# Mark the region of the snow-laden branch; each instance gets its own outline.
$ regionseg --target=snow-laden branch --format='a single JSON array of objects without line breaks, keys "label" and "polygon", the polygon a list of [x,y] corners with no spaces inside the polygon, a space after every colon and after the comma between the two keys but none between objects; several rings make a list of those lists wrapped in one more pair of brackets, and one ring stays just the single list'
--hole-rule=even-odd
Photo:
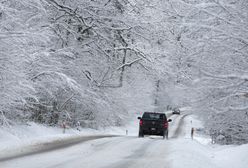
[{"label": "snow-laden branch", "polygon": [[139,56],[144,59],[150,62],[152,62],[151,59],[150,59],[141,51],[137,48],[131,47],[132,46],[129,46],[125,47],[117,47],[113,49],[116,50],[130,50],[134,52]]},{"label": "snow-laden branch", "polygon": [[47,0],[48,2],[61,11],[62,11],[69,14],[70,15],[75,17],[76,19],[82,23],[83,23],[84,26],[88,27],[92,27],[90,26],[88,26],[86,22],[83,17],[78,14],[77,14],[76,10],[71,9],[71,8],[64,5],[59,4],[59,3],[54,0]]},{"label": "snow-laden branch", "polygon": [[248,75],[231,74],[225,75],[215,75],[211,74],[208,72],[201,70],[200,71],[201,73],[208,77],[223,79],[229,79],[233,80],[234,79],[238,79],[246,81],[248,81]]},{"label": "snow-laden branch", "polygon": [[108,26],[104,26],[101,28],[112,29],[110,30],[124,31],[128,31],[132,29],[132,27],[126,27],[128,28],[124,27],[123,28],[121,27],[112,27]]},{"label": "snow-laden branch", "polygon": [[4,125],[10,127],[10,120],[8,120],[5,116],[3,111],[0,111],[1,112],[0,119],[0,124],[1,122],[3,126]]},{"label": "snow-laden branch", "polygon": [[74,89],[77,89],[81,86],[78,86],[78,83],[76,81],[69,77],[67,75],[60,72],[52,71],[44,71],[40,73],[39,73],[31,78],[30,80],[34,81],[38,78],[42,76],[48,76],[52,77],[52,75],[55,75],[59,77],[60,79],[65,81],[68,85],[70,87]]},{"label": "snow-laden branch", "polygon": [[230,105],[229,109],[235,111],[244,111],[248,110],[248,106],[240,107],[231,107]]},{"label": "snow-laden branch", "polygon": [[122,66],[120,66],[116,69],[119,70],[124,67],[126,66],[130,66],[135,63],[141,60],[142,60],[142,58],[138,58],[134,60],[121,65]]},{"label": "snow-laden branch", "polygon": [[184,25],[190,27],[190,28],[197,27],[205,28],[211,30],[216,31],[214,32],[218,32],[226,36],[227,37],[232,38],[230,39],[235,39],[246,45],[248,45],[248,40],[246,38],[235,35],[231,33],[232,32],[226,33],[228,32],[221,29],[217,28],[213,26],[210,26],[206,24],[198,23],[184,23]]},{"label": "snow-laden branch", "polygon": [[[58,111],[62,111],[66,105],[76,94],[74,92],[70,97],[66,99],[63,103],[58,109]],[[70,116],[70,115],[69,114],[69,116]]]}]

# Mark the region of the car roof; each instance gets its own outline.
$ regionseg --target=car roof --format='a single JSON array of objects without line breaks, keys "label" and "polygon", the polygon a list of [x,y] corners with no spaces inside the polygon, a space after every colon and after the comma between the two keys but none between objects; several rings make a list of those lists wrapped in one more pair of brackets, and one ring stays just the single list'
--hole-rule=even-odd
[{"label": "car roof", "polygon": [[145,113],[158,114],[164,114],[166,113],[158,112],[143,112]]}]

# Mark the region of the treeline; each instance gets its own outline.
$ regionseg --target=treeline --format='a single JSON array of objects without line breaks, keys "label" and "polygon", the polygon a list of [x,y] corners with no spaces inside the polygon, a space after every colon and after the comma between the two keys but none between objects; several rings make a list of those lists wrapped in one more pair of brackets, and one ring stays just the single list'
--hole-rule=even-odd
[{"label": "treeline", "polygon": [[83,1],[79,0],[9,0],[0,2],[0,54],[0,121],[2,125],[6,125],[18,122],[34,121],[54,126],[63,120],[67,120],[72,125],[79,120],[85,127],[93,127],[113,125],[121,125],[130,112],[138,112],[157,109],[162,110],[169,105],[176,106],[192,106],[193,112],[203,117],[207,129],[217,134],[220,143],[244,143],[248,141],[247,131],[248,127],[247,118],[248,103],[247,99],[248,77],[248,34],[247,30],[248,4],[247,0],[233,1],[221,0],[217,1],[163,0],[87,0]]}]

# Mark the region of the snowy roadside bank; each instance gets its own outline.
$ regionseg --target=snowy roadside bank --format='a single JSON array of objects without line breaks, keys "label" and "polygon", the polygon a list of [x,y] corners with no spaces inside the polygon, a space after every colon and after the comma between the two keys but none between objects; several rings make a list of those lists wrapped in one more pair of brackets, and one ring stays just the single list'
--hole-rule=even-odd
[{"label": "snowy roadside bank", "polygon": [[63,129],[58,127],[51,127],[40,124],[38,124],[31,122],[26,125],[17,125],[10,128],[0,127],[0,158],[6,157],[6,155],[11,155],[8,153],[25,153],[33,151],[33,150],[37,151],[41,148],[48,144],[55,143],[63,145],[63,143],[68,143],[71,141],[73,142],[82,140],[82,138],[92,136],[92,137],[101,135],[104,136],[108,135],[115,136],[122,136],[126,135],[131,136],[137,136],[138,132],[138,126],[139,122],[137,118],[138,114],[134,114],[127,123],[126,126],[118,127],[108,127],[97,130],[88,128],[80,128],[80,131],[70,128],[66,129],[65,133],[63,133]]},{"label": "snowy roadside bank", "polygon": [[30,123],[27,125],[23,125],[13,126],[10,128],[0,127],[0,161],[5,160],[9,158],[14,158],[20,156],[27,155],[59,148],[82,142],[95,139],[107,137],[122,136],[127,134],[132,136],[136,136],[138,131],[138,124],[136,116],[132,116],[130,123],[126,126],[118,127],[109,127],[97,130],[88,128],[80,128],[80,131],[75,129],[69,128],[66,129],[65,133],[63,133],[63,129],[58,127],[51,127],[39,124],[34,123]]},{"label": "snowy roadside bank", "polygon": [[[204,168],[233,168],[231,167],[240,168],[247,168],[248,162],[247,158],[248,152],[248,144],[238,146],[232,145],[225,145],[211,144],[211,140],[209,136],[208,136],[202,132],[203,128],[203,124],[197,117],[193,115],[188,115],[190,116],[185,117],[183,134],[181,138],[174,139],[168,142],[170,147],[168,150],[170,154],[168,158],[173,168],[183,168],[187,167]],[[191,129],[192,127],[196,129],[193,140],[191,138]],[[202,131],[196,131],[200,129]]]},{"label": "snowy roadside bank", "polygon": [[3,161],[12,159],[20,157],[34,154],[39,153],[45,152],[57,149],[64,148],[68,146],[75,145],[75,144],[91,140],[97,139],[110,137],[114,137],[114,135],[93,135],[89,136],[73,136],[62,138],[54,138],[53,140],[41,142],[37,142],[27,145],[23,145],[14,149],[14,148],[1,151],[0,154],[0,161]]},{"label": "snowy roadside bank", "polygon": [[14,126],[11,128],[6,128],[4,127],[0,128],[0,144],[1,142],[0,150],[0,161],[7,160],[13,158],[37,153],[47,151],[64,147],[72,145],[78,143],[90,140],[108,137],[118,136],[118,132],[121,132],[120,129],[113,130],[111,129],[107,131],[106,130],[82,129],[79,131],[75,129],[66,129],[65,134],[61,128],[54,127],[50,127],[33,123],[28,124],[30,125]]},{"label": "snowy roadside bank", "polygon": [[[52,149],[54,144],[58,143],[57,150],[42,153],[38,155],[33,155],[16,159],[4,161],[0,163],[2,167],[9,168],[19,167],[28,168],[40,168],[44,167],[43,163],[46,163],[50,167],[59,167],[55,165],[59,165],[65,168],[84,166],[90,168],[96,168],[103,167],[102,162],[106,163],[106,167],[115,167],[115,165],[135,167],[147,167],[146,164],[155,168],[167,165],[171,168],[183,168],[187,167],[200,168],[229,168],[233,167],[238,168],[247,168],[248,162],[246,158],[248,154],[248,144],[239,146],[224,145],[211,144],[210,138],[202,133],[202,123],[196,116],[185,114],[180,115],[173,115],[170,117],[173,121],[170,126],[171,135],[167,141],[158,136],[147,136],[143,138],[137,138],[137,118],[134,117],[129,126],[120,128],[116,127],[108,128],[99,131],[93,130],[82,130],[81,132],[70,129],[66,131],[66,134],[62,134],[62,130],[55,128],[41,128],[45,130],[43,140],[41,144],[35,144],[34,141],[26,147],[23,144],[24,140],[20,140],[21,146],[15,151],[13,147],[11,151],[13,155],[21,151],[28,152],[29,149],[32,155],[34,150],[42,150],[44,146]],[[125,130],[129,131],[128,136],[113,138],[107,138],[97,139],[111,133],[110,137],[117,135],[125,135]],[[79,143],[70,147],[61,149],[60,148],[59,143],[63,147],[71,143],[77,142],[80,138],[81,141],[91,140],[84,143]],[[192,127],[200,130],[195,132],[194,139],[192,140],[190,135],[190,131]],[[50,144],[48,139],[54,136],[54,140]],[[30,141],[34,137],[35,133],[32,133]],[[60,139],[57,143],[55,138],[59,139],[59,134],[61,135]],[[41,140],[41,132],[39,137],[38,135],[37,139]],[[177,132],[178,132],[178,136],[172,136]],[[181,128],[179,132],[177,130],[178,126]],[[26,136],[29,131],[26,129]],[[5,151],[5,155],[10,153]]]}]

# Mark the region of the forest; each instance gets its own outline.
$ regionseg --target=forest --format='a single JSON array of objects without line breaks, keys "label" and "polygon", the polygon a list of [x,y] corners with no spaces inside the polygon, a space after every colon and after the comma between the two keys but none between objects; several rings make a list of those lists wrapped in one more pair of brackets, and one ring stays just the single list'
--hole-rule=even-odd
[{"label": "forest", "polygon": [[170,107],[191,107],[192,113],[201,117],[210,133],[218,135],[219,143],[224,144],[239,144],[248,143],[248,0],[242,0],[20,0],[0,0],[0,126],[9,127],[14,124],[24,124],[31,121],[52,126],[56,126],[65,120],[73,127],[78,120],[83,127],[96,128],[110,126],[122,126],[131,114],[146,111],[165,111]]}]

